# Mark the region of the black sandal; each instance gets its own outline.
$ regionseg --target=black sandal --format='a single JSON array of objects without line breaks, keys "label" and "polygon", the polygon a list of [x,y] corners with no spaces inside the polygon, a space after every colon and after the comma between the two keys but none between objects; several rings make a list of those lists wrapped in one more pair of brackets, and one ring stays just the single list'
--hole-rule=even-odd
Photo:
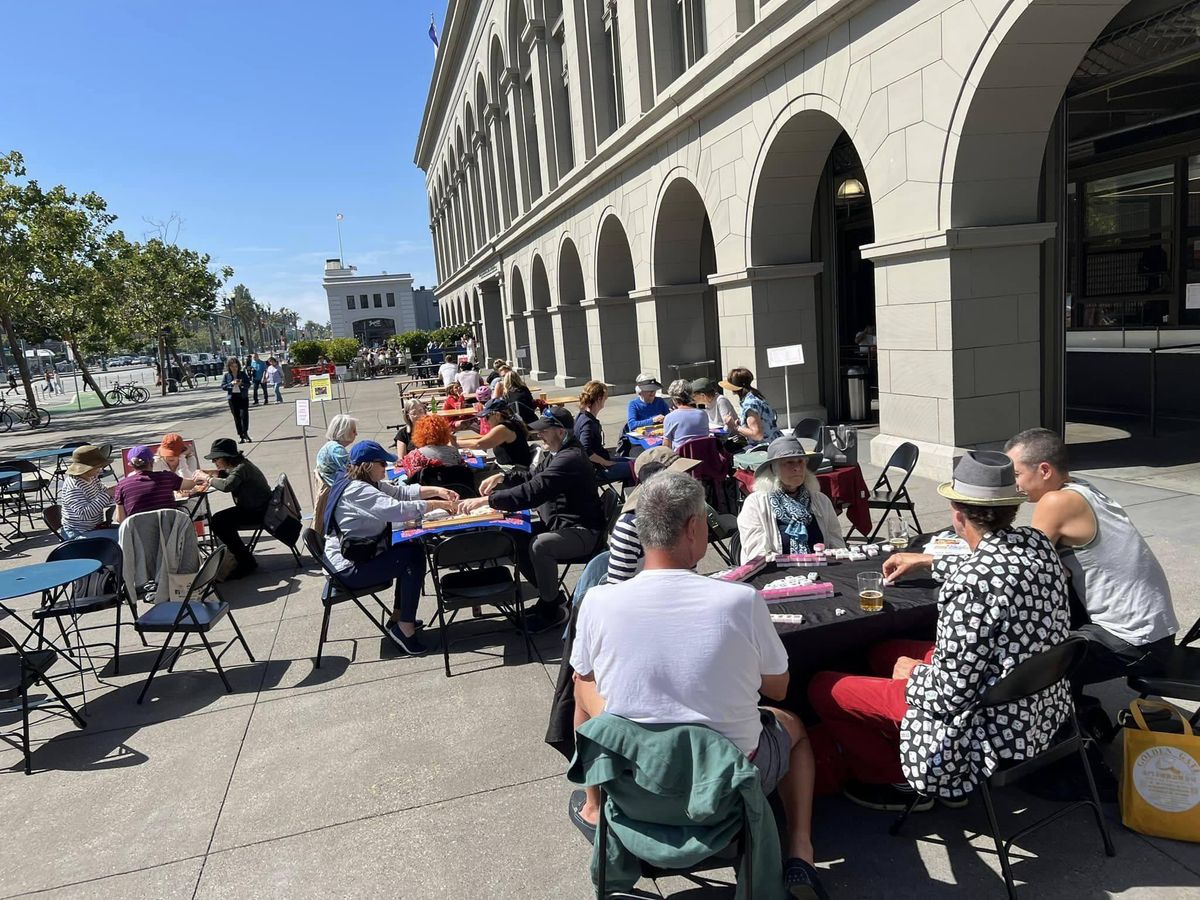
[{"label": "black sandal", "polygon": [[828,900],[828,895],[822,885],[816,868],[805,860],[798,858],[791,858],[784,861],[783,878],[785,889],[790,897],[805,900]]},{"label": "black sandal", "polygon": [[586,792],[582,790],[574,790],[571,795],[569,801],[569,817],[572,822],[590,844],[595,844],[596,826],[588,822],[582,815],[582,809],[586,802]]}]

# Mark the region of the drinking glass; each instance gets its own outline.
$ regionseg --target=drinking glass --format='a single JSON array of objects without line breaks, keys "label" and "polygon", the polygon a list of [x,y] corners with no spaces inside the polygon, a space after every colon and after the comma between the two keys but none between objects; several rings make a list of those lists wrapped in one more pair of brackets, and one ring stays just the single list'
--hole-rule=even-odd
[{"label": "drinking glass", "polygon": [[883,572],[861,572],[857,576],[861,610],[865,612],[880,612],[883,608]]},{"label": "drinking glass", "polygon": [[888,541],[897,550],[902,550],[906,548],[910,540],[910,535],[908,525],[903,519],[897,517],[889,520],[888,525]]}]

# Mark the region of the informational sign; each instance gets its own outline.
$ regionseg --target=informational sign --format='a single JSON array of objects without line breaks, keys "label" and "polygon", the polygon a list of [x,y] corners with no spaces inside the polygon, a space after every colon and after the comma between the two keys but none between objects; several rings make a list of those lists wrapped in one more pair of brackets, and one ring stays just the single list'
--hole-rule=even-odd
[{"label": "informational sign", "polygon": [[775,368],[804,364],[803,344],[796,344],[767,349],[768,367]]},{"label": "informational sign", "polygon": [[306,426],[310,424],[310,408],[308,399],[298,399],[296,402],[295,414],[296,420],[296,424],[300,426]]},{"label": "informational sign", "polygon": [[335,373],[339,380],[344,379],[346,375],[348,367],[343,365],[334,365]]},{"label": "informational sign", "polygon": [[310,399],[313,402],[326,402],[333,399],[331,380],[330,374],[326,373],[319,375],[314,375],[309,377]]},{"label": "informational sign", "polygon": [[1185,309],[1193,310],[1194,309],[1200,309],[1200,284],[1189,284],[1186,286],[1185,303]]}]

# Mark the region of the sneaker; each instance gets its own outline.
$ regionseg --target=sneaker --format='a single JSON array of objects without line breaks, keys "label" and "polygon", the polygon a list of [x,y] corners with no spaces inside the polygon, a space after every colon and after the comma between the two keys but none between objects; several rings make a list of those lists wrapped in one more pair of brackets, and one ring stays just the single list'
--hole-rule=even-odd
[{"label": "sneaker", "polygon": [[388,623],[387,632],[392,640],[403,653],[412,656],[421,656],[427,652],[427,647],[415,636],[405,636],[397,623]]},{"label": "sneaker", "polygon": [[789,897],[805,900],[828,900],[828,895],[822,885],[816,868],[804,860],[797,858],[790,858],[784,862],[783,875],[784,886]]},{"label": "sneaker", "polygon": [[937,799],[942,806],[953,809],[959,809],[964,808],[969,805],[970,800],[968,794],[963,796],[954,798],[948,798],[940,795]]},{"label": "sneaker", "polygon": [[[909,785],[883,784],[869,784],[852,782],[843,789],[843,795],[853,802],[866,808],[884,811],[903,812],[917,793]],[[913,812],[924,812],[930,810],[935,803],[932,797],[922,796],[914,807]]]},{"label": "sneaker", "polygon": [[562,627],[569,617],[566,607],[556,606],[544,612],[531,612],[525,615],[526,630],[531,634],[537,634]]}]

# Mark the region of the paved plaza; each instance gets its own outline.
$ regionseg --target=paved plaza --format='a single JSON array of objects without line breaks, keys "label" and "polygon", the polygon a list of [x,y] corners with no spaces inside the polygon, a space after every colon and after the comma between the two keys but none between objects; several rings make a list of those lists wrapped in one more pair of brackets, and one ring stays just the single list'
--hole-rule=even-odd
[{"label": "paved plaza", "polygon": [[[43,717],[33,725],[35,775],[22,775],[18,750],[0,750],[0,808],[5,812],[0,854],[0,897],[226,898],[230,897],[585,898],[593,895],[587,871],[590,849],[567,821],[566,761],[543,743],[560,644],[552,634],[536,641],[541,659],[527,665],[522,640],[512,631],[473,635],[452,649],[453,678],[445,678],[440,654],[402,659],[351,606],[335,608],[323,668],[314,669],[323,577],[309,558],[299,571],[284,546],[267,540],[256,575],[223,587],[257,660],[249,665],[237,647],[224,656],[236,691],[226,695],[203,653],[186,654],[174,672],[156,679],[152,702],[134,703],[154,654],[127,632],[120,674],[85,678],[87,728],[79,732],[66,720]],[[814,838],[825,884],[834,897],[1002,896],[1003,887],[980,803],[914,816],[904,838],[888,837],[889,818],[830,796],[817,801]],[[1109,807],[1118,857],[1106,859],[1093,825],[1082,812],[1020,843],[1014,869],[1027,897],[1195,897],[1200,891],[1200,845],[1149,839],[1124,830]],[[1200,454],[1165,460],[1162,466],[1116,467],[1102,446],[1107,432],[1078,429],[1091,475],[1129,509],[1171,578],[1180,622],[1191,623],[1200,612],[1195,536],[1200,524]],[[85,412],[57,420],[46,433],[21,429],[0,437],[0,453],[84,439],[126,444],[179,430],[204,452],[212,439],[233,434],[222,392],[204,388],[130,409]],[[311,429],[306,457],[291,402],[251,408],[249,457],[271,478],[286,471],[309,509],[308,474],[323,429]],[[388,442],[400,415],[394,383],[382,380],[345,385],[345,403],[360,422],[360,436]],[[0,569],[45,559],[54,539],[41,528],[0,557]],[[996,794],[1008,828],[1047,806],[1018,789]],[[928,480],[915,487],[925,528],[947,524],[946,506]],[[733,896],[672,880],[639,885],[643,896]],[[613,442],[626,402],[618,396],[601,417]],[[1110,713],[1129,696],[1115,682],[1104,690]],[[82,704],[78,677],[59,682]],[[434,603],[426,596],[419,615],[430,622]],[[4,714],[0,728],[20,720]]]}]

